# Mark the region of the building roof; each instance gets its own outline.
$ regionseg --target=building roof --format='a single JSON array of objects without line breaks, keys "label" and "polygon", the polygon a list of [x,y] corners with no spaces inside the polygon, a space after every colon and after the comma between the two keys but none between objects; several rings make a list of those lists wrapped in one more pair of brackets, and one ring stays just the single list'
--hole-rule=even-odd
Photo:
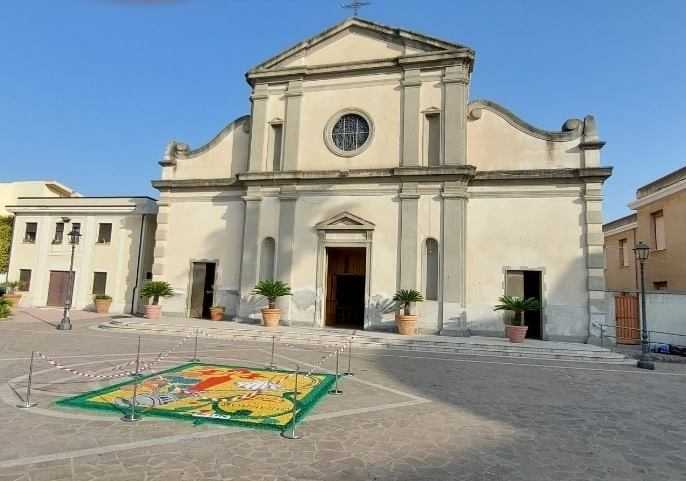
[{"label": "building roof", "polygon": [[676,183],[686,179],[686,166],[685,166],[668,174],[637,189],[636,196],[637,199],[641,199],[651,194],[655,193]]},{"label": "building roof", "polygon": [[[447,41],[408,30],[384,25],[357,17],[351,17],[279,53],[249,70],[246,75],[249,81],[258,74],[271,70],[280,70],[283,63],[288,59],[296,57],[333,38],[342,32],[354,29],[384,38],[390,43],[405,45],[411,45],[426,53],[459,52],[463,55],[473,60],[475,52],[470,48],[463,45]],[[284,70],[297,70],[291,66]],[[417,56],[416,54],[407,56],[408,59]]]},{"label": "building roof", "polygon": [[607,223],[603,225],[603,232],[608,232],[613,231],[619,229],[623,227],[630,226],[635,223],[636,223],[637,219],[637,214],[631,214],[626,216]]},{"label": "building roof", "polygon": [[7,206],[7,210],[15,214],[53,215],[72,214],[90,215],[99,214],[156,214],[158,209],[156,200],[147,196],[132,197],[115,196],[111,197],[73,197],[69,198],[63,197],[19,197],[16,204]]}]

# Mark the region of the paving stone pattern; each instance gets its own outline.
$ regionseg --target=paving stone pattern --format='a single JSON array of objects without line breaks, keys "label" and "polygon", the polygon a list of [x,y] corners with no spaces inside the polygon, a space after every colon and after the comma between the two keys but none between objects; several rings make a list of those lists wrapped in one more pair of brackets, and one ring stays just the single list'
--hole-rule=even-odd
[{"label": "paving stone pattern", "polygon": [[[81,392],[101,384],[53,370],[36,375],[39,410],[20,410],[0,398],[0,481],[119,480],[351,481],[540,480],[684,480],[686,469],[686,366],[659,364],[656,372],[644,372],[628,366],[524,361],[412,353],[358,352],[353,359],[354,379],[342,378],[343,396],[328,396],[311,414],[312,419],[298,426],[301,440],[287,441],[272,431],[244,430],[153,419],[134,424],[121,423],[113,414],[52,407],[55,394]],[[130,357],[135,350],[136,335],[95,330],[98,321],[81,318],[71,333],[57,332],[50,324],[21,314],[0,324],[0,383],[25,375],[30,350],[42,350],[69,364],[87,363],[81,368],[101,371]],[[208,341],[201,345],[201,360],[227,363],[236,359],[257,365],[269,361],[267,345]],[[316,362],[321,354],[310,349],[283,348],[277,361],[285,367]],[[150,356],[179,340],[159,335],[143,337],[143,350]],[[167,365],[187,360],[188,351],[174,354]],[[37,456],[52,456],[42,462]]]}]

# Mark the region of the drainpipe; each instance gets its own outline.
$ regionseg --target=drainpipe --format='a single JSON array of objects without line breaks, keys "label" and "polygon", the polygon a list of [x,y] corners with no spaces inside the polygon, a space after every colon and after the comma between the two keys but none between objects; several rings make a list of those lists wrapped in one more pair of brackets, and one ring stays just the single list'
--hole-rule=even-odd
[{"label": "drainpipe", "polygon": [[135,305],[137,292],[139,287],[139,283],[141,275],[140,269],[141,263],[144,229],[146,215],[142,213],[141,220],[138,251],[137,260],[136,277],[132,295],[131,306],[131,314],[135,316]]}]

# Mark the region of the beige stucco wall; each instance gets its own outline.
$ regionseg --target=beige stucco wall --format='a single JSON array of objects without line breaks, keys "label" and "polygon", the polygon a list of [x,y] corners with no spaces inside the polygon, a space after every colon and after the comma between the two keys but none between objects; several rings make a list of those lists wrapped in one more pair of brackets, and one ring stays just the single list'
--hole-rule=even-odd
[{"label": "beige stucco wall", "polygon": [[367,32],[361,32],[355,29],[340,32],[331,38],[324,41],[307,50],[304,54],[289,58],[277,65],[281,67],[286,67],[322,65],[369,60],[394,58],[404,55],[420,53],[419,49],[408,46],[397,45],[380,36],[371,34]]},{"label": "beige stucco wall", "polygon": [[607,287],[610,290],[634,290],[638,288],[636,270],[636,260],[632,251],[628,257],[628,266],[622,266],[620,260],[619,242],[623,239],[627,240],[626,249],[633,249],[638,242],[635,228],[630,228],[614,234],[609,235],[605,235],[605,263],[606,267],[605,272]]},{"label": "beige stucco wall", "polygon": [[199,179],[228,178],[247,170],[250,140],[249,131],[249,117],[241,117],[228,125],[213,139],[204,146],[200,147],[185,157],[177,157],[175,165],[162,168],[161,179]]},{"label": "beige stucco wall", "polygon": [[[28,269],[32,270],[30,290],[22,296],[21,306],[46,306],[48,294],[50,271],[68,271],[71,253],[71,246],[66,235],[70,228],[69,223],[65,227],[64,241],[60,244],[53,244],[56,223],[61,221],[62,216],[67,215],[73,223],[80,223],[82,236],[75,250],[74,265],[75,277],[73,307],[79,309],[93,307],[92,290],[94,272],[107,272],[106,293],[113,298],[111,312],[130,312],[132,299],[135,303],[134,309],[138,308],[138,299],[134,292],[134,288],[141,285],[146,272],[150,272],[152,268],[151,248],[154,244],[155,214],[151,212],[147,214],[143,225],[141,225],[142,212],[120,213],[106,213],[107,207],[102,206],[100,211],[89,211],[88,207],[74,208],[64,204],[61,211],[48,212],[37,209],[36,213],[15,212],[16,217],[9,271],[9,280],[19,280],[19,269]],[[97,244],[98,223],[112,223],[112,235],[110,244]],[[37,238],[35,243],[24,243],[26,222],[37,222]],[[144,232],[140,271],[137,271],[141,228]],[[154,202],[148,199],[146,208],[149,212],[154,208]],[[102,203],[102,199],[93,199],[93,203]],[[19,201],[20,207],[30,201]],[[139,272],[141,276],[137,285],[136,278]]]},{"label": "beige stucco wall", "polygon": [[[669,290],[686,291],[686,189],[641,207],[637,211],[637,218],[638,227],[637,238],[651,245],[651,255],[645,265],[647,288],[652,288],[652,282],[667,281]],[[665,230],[666,249],[659,251],[655,250],[654,236],[652,232],[652,225],[651,214],[660,210],[663,210]]]},{"label": "beige stucco wall", "polygon": [[515,127],[500,115],[487,109],[482,109],[482,114],[480,119],[468,121],[467,126],[468,141],[467,146],[467,155],[470,163],[479,169],[490,170],[535,169],[578,168],[582,166],[578,147],[579,139],[564,141],[545,140],[531,135]]},{"label": "beige stucco wall", "polygon": [[[303,97],[300,133],[300,146],[298,162],[298,170],[338,170],[394,167],[399,165],[401,120],[401,96],[399,87],[399,75],[379,75],[377,80],[395,80],[381,85],[371,84],[343,85],[332,88],[307,90]],[[330,151],[324,141],[324,129],[331,118],[342,110],[351,108],[361,110],[369,115],[374,127],[374,139],[366,150],[359,155],[352,157],[340,157]]]},{"label": "beige stucco wall", "polygon": [[217,192],[204,192],[200,194],[176,194],[165,196],[159,201],[169,203],[168,220],[164,243],[164,252],[157,251],[157,256],[164,258],[164,276],[156,279],[168,281],[176,292],[172,298],[161,300],[165,312],[184,315],[188,312],[187,297],[190,281],[191,261],[217,261],[217,268],[215,290],[215,303],[229,306],[229,310],[237,303],[241,258],[244,207],[240,195]]},{"label": "beige stucco wall", "polygon": [[468,211],[467,250],[467,283],[468,323],[470,330],[477,332],[490,331],[502,332],[504,328],[502,314],[492,311],[498,298],[505,293],[505,269],[543,270],[544,337],[584,338],[588,333],[586,266],[584,251],[580,240],[582,211],[578,188],[565,188],[555,196],[543,197],[521,193],[517,197],[506,194],[507,188],[472,188]]}]

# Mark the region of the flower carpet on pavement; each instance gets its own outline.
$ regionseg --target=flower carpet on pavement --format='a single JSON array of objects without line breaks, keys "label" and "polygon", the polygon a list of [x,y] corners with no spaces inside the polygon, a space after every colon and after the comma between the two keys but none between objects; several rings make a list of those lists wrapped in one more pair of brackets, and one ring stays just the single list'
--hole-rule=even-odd
[{"label": "flower carpet on pavement", "polygon": [[[201,363],[189,363],[161,372],[58,401],[57,405],[94,409],[110,410],[121,413],[130,411],[134,387],[137,383],[135,403],[136,412],[144,416],[158,416],[202,422],[206,421],[239,426],[283,430],[292,420],[296,374],[292,371],[258,369],[243,367]],[[328,392],[335,379],[334,374],[298,374],[297,410],[296,422],[302,419],[310,408]]]}]

